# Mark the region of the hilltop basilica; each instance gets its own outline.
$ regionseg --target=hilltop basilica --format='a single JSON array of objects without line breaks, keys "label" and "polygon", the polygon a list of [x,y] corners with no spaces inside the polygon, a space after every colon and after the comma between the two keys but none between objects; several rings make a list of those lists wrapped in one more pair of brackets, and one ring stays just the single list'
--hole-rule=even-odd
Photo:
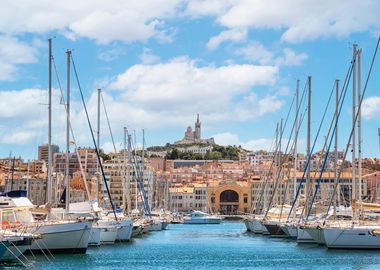
[{"label": "hilltop basilica", "polygon": [[195,123],[195,130],[193,131],[191,126],[188,126],[187,128],[183,139],[179,141],[175,142],[175,144],[201,144],[207,144],[211,145],[215,144],[214,139],[215,138],[203,139],[201,137],[201,123],[199,119],[199,114],[197,114],[197,120]]}]

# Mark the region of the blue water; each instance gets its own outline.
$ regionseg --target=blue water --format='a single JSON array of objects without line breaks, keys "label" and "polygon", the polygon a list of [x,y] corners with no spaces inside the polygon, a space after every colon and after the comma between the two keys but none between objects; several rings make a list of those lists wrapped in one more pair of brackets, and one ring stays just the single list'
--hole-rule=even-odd
[{"label": "blue water", "polygon": [[[96,248],[89,248],[86,255],[56,255],[54,260],[50,262],[42,256],[34,257],[28,257],[32,264],[31,269],[158,269],[296,269],[380,269],[380,251],[363,251],[331,250],[315,245],[298,245],[294,241],[253,235],[245,232],[245,227],[243,223],[231,222],[226,222],[219,225],[169,225],[168,231],[154,232],[141,238],[134,239],[130,243],[118,244]],[[11,265],[0,265],[1,269],[21,269],[20,265],[13,264]]]}]

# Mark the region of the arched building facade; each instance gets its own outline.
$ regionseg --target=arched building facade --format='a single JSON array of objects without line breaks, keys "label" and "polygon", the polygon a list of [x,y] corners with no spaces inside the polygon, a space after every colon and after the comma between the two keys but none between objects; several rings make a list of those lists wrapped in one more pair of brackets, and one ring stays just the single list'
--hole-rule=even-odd
[{"label": "arched building facade", "polygon": [[217,212],[221,214],[230,215],[244,213],[248,213],[252,205],[252,199],[251,184],[247,181],[230,181],[226,180],[228,181],[224,181],[209,183],[208,188],[208,193],[209,205],[212,211]]}]

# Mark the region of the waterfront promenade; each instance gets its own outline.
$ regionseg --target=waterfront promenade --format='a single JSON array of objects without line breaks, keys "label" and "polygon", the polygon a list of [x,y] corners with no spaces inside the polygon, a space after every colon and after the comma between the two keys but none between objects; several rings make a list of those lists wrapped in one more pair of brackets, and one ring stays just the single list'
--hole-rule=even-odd
[{"label": "waterfront promenade", "polygon": [[[219,225],[196,225],[174,224],[170,225],[168,230],[151,233],[148,237],[136,238],[129,243],[122,243],[109,246],[90,248],[86,255],[57,255],[49,262],[43,256],[29,257],[32,262],[32,269],[124,269],[262,269],[380,269],[380,253],[376,251],[363,251],[331,250],[315,245],[298,245],[293,241],[285,239],[279,239],[255,235],[246,232],[244,224],[240,222],[224,222]],[[16,264],[3,265],[3,269],[25,269]]]}]

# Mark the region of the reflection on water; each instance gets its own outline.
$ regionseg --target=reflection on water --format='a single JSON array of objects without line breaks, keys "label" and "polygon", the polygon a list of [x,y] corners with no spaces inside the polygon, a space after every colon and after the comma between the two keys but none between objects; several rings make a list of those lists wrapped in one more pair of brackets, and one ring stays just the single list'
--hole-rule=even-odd
[{"label": "reflection on water", "polygon": [[[363,251],[331,250],[315,245],[298,245],[293,241],[286,239],[279,239],[253,235],[246,232],[244,224],[235,222],[226,222],[218,225],[170,225],[168,230],[164,231],[151,233],[149,236],[135,239],[129,243],[119,244],[97,248],[90,248],[87,255],[57,255],[53,261],[49,262],[41,256],[35,258],[29,257],[33,265],[32,269],[158,269],[296,269],[380,269],[380,251]],[[14,264],[4,267],[11,269],[20,268]]]}]

